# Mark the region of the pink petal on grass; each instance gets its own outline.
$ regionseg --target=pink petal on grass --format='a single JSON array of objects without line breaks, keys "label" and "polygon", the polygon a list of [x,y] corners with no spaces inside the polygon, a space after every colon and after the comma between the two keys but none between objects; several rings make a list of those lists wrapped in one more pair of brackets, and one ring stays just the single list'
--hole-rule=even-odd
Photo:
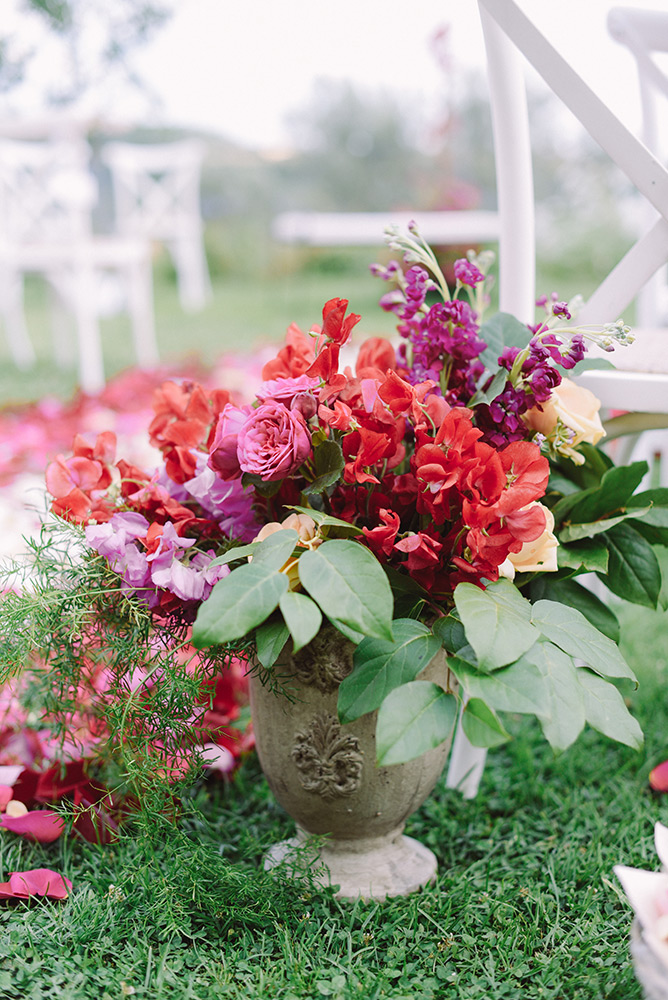
[{"label": "pink petal on grass", "polygon": [[4,812],[8,803],[13,797],[13,789],[9,786],[4,784],[0,784],[0,812]]},{"label": "pink petal on grass", "polygon": [[72,887],[71,881],[58,873],[49,869],[44,868],[12,873],[8,882],[0,883],[0,899],[26,899],[33,895],[41,895],[56,899],[64,899],[68,897]]},{"label": "pink petal on grass", "polygon": [[33,810],[22,816],[14,817],[4,815],[0,817],[0,826],[10,831],[24,836],[29,839],[44,843],[54,842],[64,832],[64,822],[58,814],[50,810]]},{"label": "pink petal on grass", "polygon": [[668,792],[668,759],[652,769],[649,775],[649,783],[652,790],[659,792]]}]

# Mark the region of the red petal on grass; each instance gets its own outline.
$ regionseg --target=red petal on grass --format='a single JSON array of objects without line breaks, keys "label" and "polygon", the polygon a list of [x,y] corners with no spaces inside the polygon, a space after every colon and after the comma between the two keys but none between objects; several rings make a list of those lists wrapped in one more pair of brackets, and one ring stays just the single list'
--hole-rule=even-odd
[{"label": "red petal on grass", "polygon": [[668,792],[668,759],[652,769],[649,775],[649,783],[652,790],[659,792]]},{"label": "red petal on grass", "polygon": [[44,843],[54,842],[64,832],[64,822],[58,814],[50,810],[36,810],[19,817],[12,817],[4,815],[0,818],[0,826],[10,831],[24,836],[28,839]]},{"label": "red petal on grass", "polygon": [[8,882],[0,883],[0,899],[26,899],[33,895],[41,895],[56,899],[64,899],[68,897],[72,887],[72,882],[58,873],[49,869],[44,868],[12,873]]}]

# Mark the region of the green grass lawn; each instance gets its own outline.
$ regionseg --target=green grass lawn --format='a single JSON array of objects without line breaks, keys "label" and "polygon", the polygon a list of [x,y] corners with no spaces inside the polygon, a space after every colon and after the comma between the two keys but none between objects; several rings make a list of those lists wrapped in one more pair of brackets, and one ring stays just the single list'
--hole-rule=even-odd
[{"label": "green grass lawn", "polygon": [[666,614],[635,608],[622,611],[625,651],[641,681],[632,703],[646,734],[646,748],[639,753],[610,743],[591,730],[559,758],[540,740],[535,727],[515,719],[515,740],[490,754],[479,797],[469,802],[441,784],[409,822],[407,830],[435,851],[440,868],[437,884],[412,896],[382,903],[338,902],[330,894],[261,873],[261,857],[267,845],[291,832],[291,821],[274,802],[253,756],[230,783],[206,782],[194,790],[181,824],[154,828],[150,838],[131,830],[117,845],[100,848],[72,839],[34,847],[6,832],[0,838],[1,872],[45,866],[67,873],[75,886],[65,903],[4,904],[0,916],[0,996],[64,1000],[123,997],[224,998],[381,998],[427,1000],[431,998],[633,1000],[642,996],[632,972],[627,944],[631,915],[612,870],[616,862],[656,869],[652,829],[657,818],[668,824],[668,797],[654,797],[647,789],[648,769],[668,755]]}]

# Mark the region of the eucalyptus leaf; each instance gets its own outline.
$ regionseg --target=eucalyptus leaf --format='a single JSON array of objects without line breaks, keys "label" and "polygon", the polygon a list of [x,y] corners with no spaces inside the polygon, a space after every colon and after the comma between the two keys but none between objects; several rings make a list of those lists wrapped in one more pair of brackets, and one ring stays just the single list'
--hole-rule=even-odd
[{"label": "eucalyptus leaf", "polygon": [[595,729],[610,738],[636,749],[643,745],[643,733],[638,723],[628,710],[622,696],[616,687],[595,674],[585,669],[579,669],[577,674],[583,697],[586,721]]},{"label": "eucalyptus leaf", "polygon": [[296,652],[311,641],[321,628],[322,620],[322,614],[316,603],[306,595],[289,590],[280,598],[279,607],[293,641],[293,650]]},{"label": "eucalyptus leaf", "polygon": [[484,670],[495,670],[514,661],[530,648],[539,637],[539,633],[531,623],[531,605],[508,580],[501,580],[488,585],[484,591],[471,583],[461,583],[455,588],[454,598],[458,613],[464,626],[468,640],[475,650],[480,668]]},{"label": "eucalyptus leaf", "polygon": [[511,738],[496,715],[485,702],[477,698],[472,698],[467,701],[461,717],[461,724],[465,735],[474,746],[493,748],[506,742]]},{"label": "eucalyptus leaf", "polygon": [[424,681],[413,681],[392,691],[384,700],[379,710],[376,730],[377,764],[383,766],[407,762],[438,746],[451,736],[458,708],[456,698],[432,682]]},{"label": "eucalyptus leaf", "polygon": [[268,618],[278,605],[280,598],[288,588],[288,579],[286,575],[271,569],[270,566],[254,563],[237,568],[215,584],[208,599],[201,604],[192,631],[192,642],[198,649],[225,642],[245,636]]},{"label": "eucalyptus leaf", "polygon": [[374,638],[365,638],[356,648],[353,655],[353,671],[340,683],[338,699],[338,714],[342,722],[349,722],[378,708],[390,691],[416,678],[441,648],[439,640],[421,623],[410,619],[395,620],[392,624],[394,638],[392,642]]},{"label": "eucalyptus leaf", "polygon": [[550,600],[540,600],[533,605],[532,621],[540,630],[543,635],[565,652],[582,661],[594,671],[604,677],[627,678],[635,682],[636,678],[614,642],[598,631],[577,609]]},{"label": "eucalyptus leaf", "polygon": [[304,552],[299,561],[299,576],[303,587],[331,620],[335,619],[361,634],[392,640],[392,593],[386,576],[381,565],[369,549],[356,542],[347,540],[331,540],[325,542],[316,549]]},{"label": "eucalyptus leaf", "polygon": [[524,657],[537,667],[546,681],[547,703],[538,717],[545,737],[553,748],[558,751],[566,750],[577,738],[585,725],[584,697],[578,680],[576,667],[571,657],[551,642],[537,642]]},{"label": "eucalyptus leaf", "polygon": [[613,593],[631,602],[656,609],[661,587],[661,571],[652,547],[637,530],[628,524],[619,524],[606,534],[606,543],[609,549],[608,571],[606,575],[599,574],[600,578]]},{"label": "eucalyptus leaf", "polygon": [[289,637],[289,630],[281,620],[269,620],[258,626],[255,633],[256,641],[256,651],[259,662],[267,669],[273,666],[283,649]]}]

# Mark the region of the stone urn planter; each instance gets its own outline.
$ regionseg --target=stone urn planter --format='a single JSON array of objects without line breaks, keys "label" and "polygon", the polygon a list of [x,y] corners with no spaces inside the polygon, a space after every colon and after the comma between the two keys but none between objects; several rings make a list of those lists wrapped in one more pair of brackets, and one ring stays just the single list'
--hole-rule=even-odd
[{"label": "stone urn planter", "polygon": [[[324,629],[296,655],[284,654],[273,668],[281,689],[277,692],[254,675],[250,679],[251,710],[259,760],[276,800],[297,823],[296,837],[272,846],[265,860],[266,868],[284,862],[300,871],[308,856],[314,878],[322,884],[338,885],[337,898],[381,898],[409,894],[433,880],[438,866],[433,852],[402,832],[407,818],[419,807],[433,789],[443,769],[450,747],[450,739],[408,763],[381,767],[376,766],[376,711],[345,725],[337,720],[338,685],[351,672],[354,646],[333,629]],[[448,669],[446,653],[439,651],[419,677],[453,691],[457,682]]]}]

